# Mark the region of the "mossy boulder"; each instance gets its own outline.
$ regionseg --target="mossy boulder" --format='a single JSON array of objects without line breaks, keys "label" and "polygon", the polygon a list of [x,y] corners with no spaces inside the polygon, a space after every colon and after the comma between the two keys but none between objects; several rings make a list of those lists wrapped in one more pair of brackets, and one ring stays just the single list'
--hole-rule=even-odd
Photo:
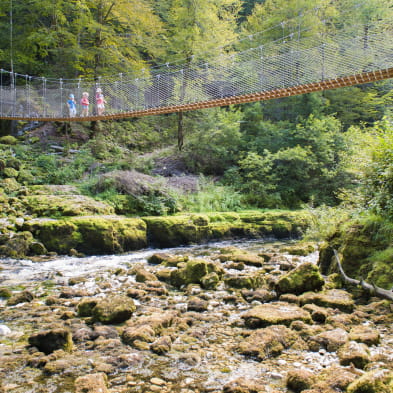
[{"label": "mossy boulder", "polygon": [[307,370],[303,369],[293,369],[288,372],[286,380],[286,386],[294,392],[299,393],[307,389],[311,388],[311,387],[315,381],[315,375],[311,372]]},{"label": "mossy boulder", "polygon": [[57,217],[66,216],[99,215],[109,215],[114,213],[114,209],[110,206],[103,202],[97,201],[89,197],[81,195],[30,195],[23,198],[22,200],[24,204],[26,211],[30,214],[37,217]]},{"label": "mossy boulder", "polygon": [[2,255],[13,258],[22,258],[29,254],[30,247],[33,242],[33,235],[28,231],[25,231],[16,233],[5,242],[0,248],[0,255]]},{"label": "mossy boulder", "polygon": [[337,353],[340,361],[340,364],[344,366],[348,366],[352,364],[357,368],[364,369],[365,367],[371,360],[370,355],[368,348],[365,344],[353,341],[349,341],[339,349]]},{"label": "mossy boulder", "polygon": [[0,298],[4,298],[7,299],[11,297],[12,295],[12,293],[8,288],[4,287],[0,287]]},{"label": "mossy boulder", "polygon": [[209,278],[205,276],[215,272],[219,279],[223,273],[223,269],[218,265],[212,262],[201,259],[193,259],[187,261],[184,267],[178,269],[171,272],[170,277],[170,283],[175,286],[179,288],[185,285],[191,284],[193,283],[198,284],[202,284],[204,277],[207,284]]},{"label": "mossy boulder", "polygon": [[131,317],[133,312],[137,309],[133,301],[130,297],[119,295],[109,296],[98,301],[96,305],[92,308],[92,316],[94,320],[106,324],[116,324],[121,323],[127,320]]},{"label": "mossy boulder", "polygon": [[317,266],[309,262],[305,262],[296,267],[295,269],[280,277],[277,283],[276,288],[279,293],[292,293],[298,295],[307,291],[312,291],[321,289],[324,283],[324,279],[321,275]]},{"label": "mossy boulder", "polygon": [[19,171],[13,168],[7,167],[3,169],[3,176],[7,178],[17,178],[19,174]]},{"label": "mossy boulder", "polygon": [[27,303],[31,302],[34,298],[34,297],[33,293],[27,290],[25,290],[14,294],[8,298],[7,305],[9,306],[13,306],[22,303]]},{"label": "mossy boulder", "polygon": [[271,325],[284,325],[289,326],[294,321],[299,320],[307,323],[311,323],[311,316],[307,311],[293,304],[281,302],[274,302],[272,303],[259,305],[246,312],[241,316],[248,328],[259,328]]},{"label": "mossy boulder", "polygon": [[253,332],[238,345],[238,352],[246,356],[254,358],[261,361],[273,356],[278,356],[284,349],[288,348],[296,341],[297,337],[296,333],[287,327],[280,325],[275,326],[271,326],[263,329],[259,329]]},{"label": "mossy boulder", "polygon": [[96,298],[84,298],[78,303],[77,307],[77,311],[79,316],[82,317],[91,317],[93,314],[93,309],[97,304],[99,300]]},{"label": "mossy boulder", "polygon": [[53,329],[42,331],[32,334],[28,339],[29,345],[36,347],[40,351],[46,354],[49,354],[57,350],[62,349],[66,351],[72,351],[73,345],[72,339],[72,335],[70,331],[64,328],[57,328]]},{"label": "mossy boulder", "polygon": [[14,138],[16,137],[9,135],[4,136],[0,137],[0,144],[9,145],[16,145],[18,142],[17,138]]},{"label": "mossy boulder", "polygon": [[260,287],[263,281],[262,280],[260,274],[256,273],[249,274],[226,275],[223,280],[226,286],[230,288],[241,289],[255,289]]},{"label": "mossy boulder", "polygon": [[349,338],[350,340],[358,342],[363,343],[369,346],[374,345],[378,345],[380,341],[380,334],[378,330],[366,325],[360,325],[358,326],[354,326],[351,330],[349,334]]},{"label": "mossy boulder", "polygon": [[66,219],[33,219],[25,223],[25,229],[29,228],[38,240],[42,242],[49,251],[54,251],[61,254],[68,254],[69,250],[73,249],[86,254],[103,254],[118,253],[142,248],[147,245],[146,232],[146,225],[141,219],[129,218],[118,216],[83,216]]},{"label": "mossy boulder", "polygon": [[13,177],[9,178],[6,178],[0,181],[0,186],[4,191],[6,194],[10,194],[15,192],[19,190],[21,188],[21,184],[14,178]]},{"label": "mossy boulder", "polygon": [[209,222],[208,217],[204,215],[183,215],[181,216],[151,217],[145,217],[142,219],[146,222],[147,226],[148,237],[154,246],[155,245],[161,247],[172,247],[184,244],[200,243],[211,238],[212,234],[208,224]]},{"label": "mossy boulder", "polygon": [[340,328],[335,328],[337,329],[327,330],[310,337],[308,343],[310,350],[314,351],[318,351],[322,348],[326,349],[329,352],[335,352],[341,347],[345,345],[348,341],[348,333],[344,329]]},{"label": "mossy boulder", "polygon": [[316,293],[312,292],[308,292],[303,294],[299,297],[300,304],[303,305],[311,303],[319,306],[324,307],[336,308],[344,312],[352,312],[354,308],[354,301],[352,295],[347,292],[343,290],[336,289],[328,290]]},{"label": "mossy boulder", "polygon": [[286,252],[292,255],[302,256],[306,256],[312,253],[317,249],[315,244],[314,243],[306,242],[300,242],[293,245],[291,245],[284,247],[281,248],[281,252]]},{"label": "mossy boulder", "polygon": [[347,393],[393,393],[393,373],[391,370],[383,369],[374,369],[364,374],[350,384],[347,389]]},{"label": "mossy boulder", "polygon": [[243,263],[247,265],[258,267],[262,267],[265,261],[263,257],[248,251],[240,249],[236,247],[227,247],[220,250],[221,254],[217,258],[222,262],[233,261],[231,262]]},{"label": "mossy boulder", "polygon": [[301,235],[311,222],[310,215],[304,211],[293,212],[283,211],[270,211],[266,212],[256,211],[244,211],[246,212],[228,213],[214,213],[181,215],[166,217],[144,217],[143,219],[147,225],[148,237],[153,245],[161,247],[172,247],[184,244],[200,243],[209,240],[213,240],[244,237],[255,238],[263,236],[271,236],[279,238],[297,237]]},{"label": "mossy boulder", "polygon": [[220,276],[215,272],[211,272],[202,277],[200,281],[201,281],[201,285],[204,289],[211,290],[216,289],[218,285],[220,282]]},{"label": "mossy boulder", "polygon": [[146,324],[147,325],[142,325],[133,327],[129,327],[125,328],[122,334],[122,340],[125,344],[132,345],[136,341],[140,341],[144,342],[151,343],[155,340],[156,336],[154,329],[150,326]]}]

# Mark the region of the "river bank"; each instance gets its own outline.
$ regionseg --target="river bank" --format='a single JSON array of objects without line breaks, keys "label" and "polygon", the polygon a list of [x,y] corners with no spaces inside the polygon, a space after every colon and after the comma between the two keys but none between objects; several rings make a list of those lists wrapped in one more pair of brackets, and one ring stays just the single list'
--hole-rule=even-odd
[{"label": "river bank", "polygon": [[146,250],[124,255],[82,258],[69,257],[43,262],[2,260],[0,320],[2,331],[0,342],[2,388],[4,392],[20,393],[33,392],[107,392],[114,393],[137,392],[173,392],[177,393],[208,392],[220,393],[283,392],[332,393],[338,391],[354,393],[387,393],[393,390],[392,310],[389,302],[353,296],[342,289],[336,275],[321,276],[317,267],[318,253],[314,245],[277,241],[243,241],[232,243],[219,243],[175,249]]}]

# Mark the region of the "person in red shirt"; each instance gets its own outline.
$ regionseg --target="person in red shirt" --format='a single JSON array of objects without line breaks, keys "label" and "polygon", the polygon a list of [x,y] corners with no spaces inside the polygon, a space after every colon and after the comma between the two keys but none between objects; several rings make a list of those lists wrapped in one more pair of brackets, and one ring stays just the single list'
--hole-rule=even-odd
[{"label": "person in red shirt", "polygon": [[89,112],[89,93],[87,92],[83,92],[82,94],[82,98],[80,102],[82,109],[81,116],[85,117],[88,116]]},{"label": "person in red shirt", "polygon": [[106,101],[103,96],[101,88],[97,88],[96,91],[96,100],[97,112],[98,116],[100,116],[104,113]]}]

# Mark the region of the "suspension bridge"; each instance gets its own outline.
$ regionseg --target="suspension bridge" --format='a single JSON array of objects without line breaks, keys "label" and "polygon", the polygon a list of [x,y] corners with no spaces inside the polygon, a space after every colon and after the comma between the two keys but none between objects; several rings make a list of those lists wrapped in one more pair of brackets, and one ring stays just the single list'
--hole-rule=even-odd
[{"label": "suspension bridge", "polygon": [[[260,101],[373,82],[393,78],[393,24],[384,22],[339,32],[332,34],[316,34],[312,36],[290,35],[279,40],[231,54],[223,54],[207,62],[195,62],[191,60],[182,65],[170,65],[160,68],[145,70],[138,76],[122,74],[90,80],[86,79],[57,79],[24,75],[4,70],[0,70],[0,118],[5,119],[38,121],[84,121],[117,119],[162,114]],[[76,113],[70,115],[67,102],[71,93],[75,97]],[[105,100],[105,109],[98,109],[97,89],[101,90]],[[89,108],[83,112],[81,102],[84,93],[89,93]]]}]

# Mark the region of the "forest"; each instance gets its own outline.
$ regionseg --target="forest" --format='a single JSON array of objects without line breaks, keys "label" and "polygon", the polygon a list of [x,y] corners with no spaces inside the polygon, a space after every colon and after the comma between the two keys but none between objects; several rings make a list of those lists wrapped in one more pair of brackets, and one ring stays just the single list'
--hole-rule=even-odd
[{"label": "forest", "polygon": [[[18,176],[13,179],[21,185],[48,184],[75,184],[86,194],[109,201],[119,214],[165,214],[186,211],[217,211],[253,208],[291,208],[329,206],[346,206],[390,217],[393,213],[390,149],[392,138],[392,80],[248,104],[136,119],[74,124],[53,124],[55,140],[39,141],[34,132],[24,132],[30,124],[1,121],[1,131],[5,141],[14,135],[19,138],[11,150],[3,149],[2,156],[5,161],[12,155],[19,159]],[[292,1],[220,0],[118,0],[26,1],[10,0],[0,4],[0,67],[21,74],[59,78],[96,78],[165,66],[169,67],[195,59],[207,61],[220,55],[254,47],[304,29],[309,34],[324,34],[344,25],[355,28],[360,21],[366,26],[376,20],[391,21],[393,10],[389,0]],[[118,175],[119,171],[134,171],[135,182]],[[61,154],[51,148],[51,144],[63,146]],[[166,180],[170,178],[179,187],[168,187]],[[185,178],[193,184],[183,185]]]}]

